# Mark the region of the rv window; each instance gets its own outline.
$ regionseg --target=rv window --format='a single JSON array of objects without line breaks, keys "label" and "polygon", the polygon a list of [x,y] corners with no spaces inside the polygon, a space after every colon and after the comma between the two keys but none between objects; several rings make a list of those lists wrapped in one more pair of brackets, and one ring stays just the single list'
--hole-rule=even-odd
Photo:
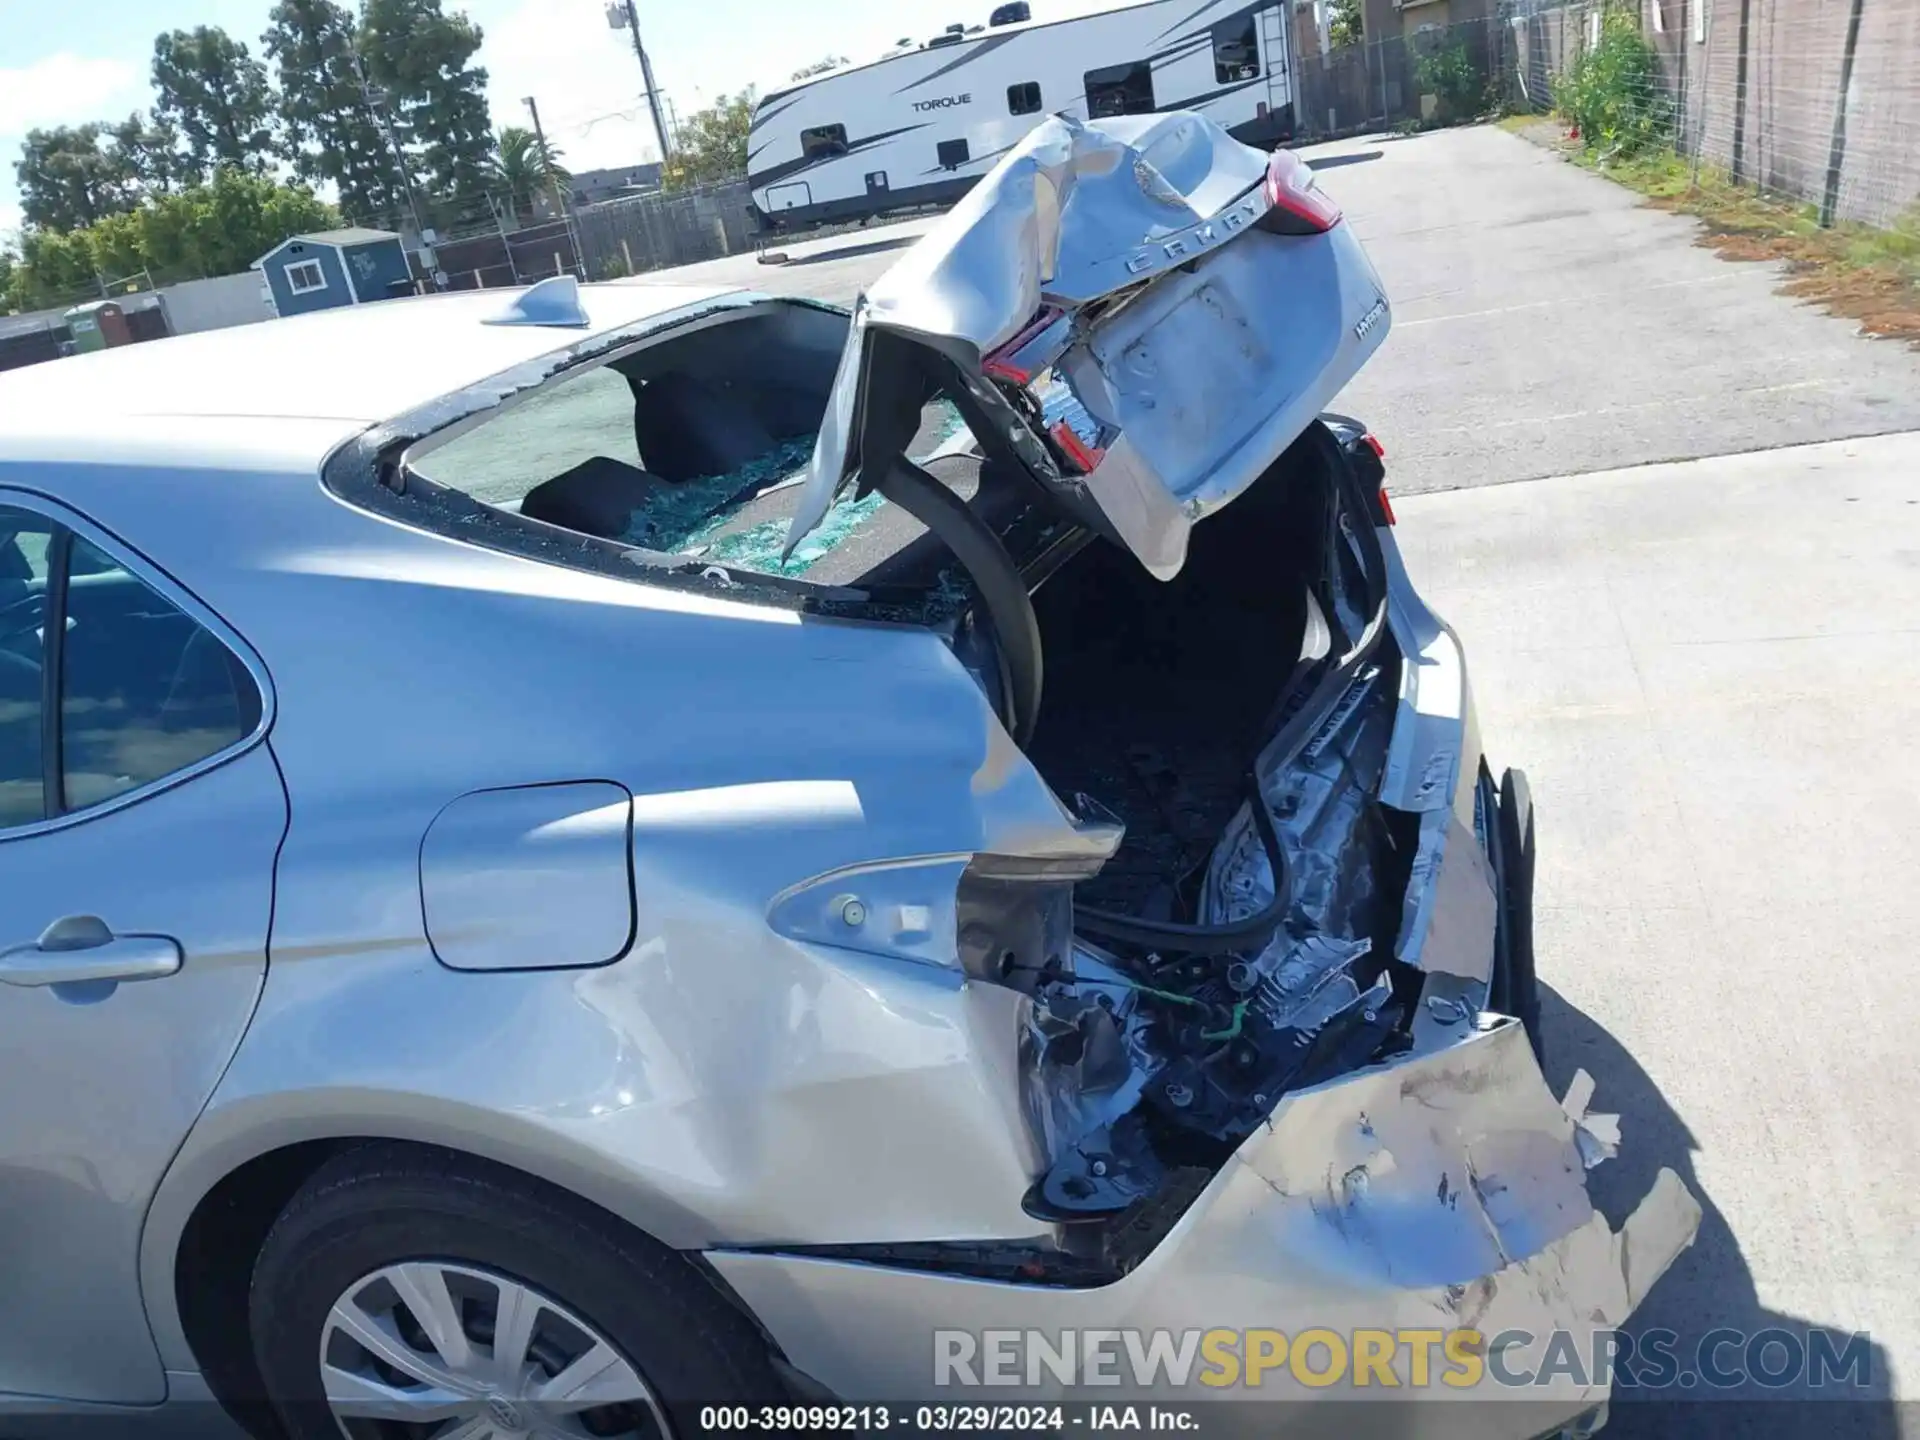
[{"label": "rv window", "polygon": [[1084,81],[1089,119],[1153,112],[1155,105],[1150,64],[1146,60],[1085,72]]},{"label": "rv window", "polygon": [[847,154],[849,149],[846,128],[842,123],[802,129],[800,136],[803,157],[811,159],[837,156]]},{"label": "rv window", "polygon": [[1042,107],[1041,86],[1036,82],[1022,82],[1007,87],[1008,111],[1013,115],[1025,115],[1039,112]]},{"label": "rv window", "polygon": [[1260,72],[1254,19],[1250,14],[1218,23],[1211,30],[1216,83],[1225,84],[1257,78]]},{"label": "rv window", "polygon": [[968,141],[963,139],[942,141],[937,144],[937,160],[942,169],[952,170],[968,163],[970,159],[970,151]]}]

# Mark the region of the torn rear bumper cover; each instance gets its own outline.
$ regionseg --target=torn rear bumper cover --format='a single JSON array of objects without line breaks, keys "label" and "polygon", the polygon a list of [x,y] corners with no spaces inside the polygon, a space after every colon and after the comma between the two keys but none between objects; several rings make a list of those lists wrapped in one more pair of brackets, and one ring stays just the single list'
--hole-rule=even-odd
[{"label": "torn rear bumper cover", "polygon": [[[1320,1400],[1514,1401],[1474,1412],[1475,1434],[1527,1437],[1573,1422],[1607,1400],[1607,1386],[1560,1378],[1507,1388],[1487,1366],[1477,1384],[1410,1386],[1404,1358],[1395,1364],[1399,1388],[1355,1387],[1350,1366],[1334,1385],[1305,1387],[1286,1366],[1267,1371],[1258,1385],[1202,1383],[1199,1362],[1177,1383],[1163,1368],[1146,1383],[1124,1361],[1096,1375],[1082,1357],[1074,1385],[1022,1361],[991,1380],[977,1363],[978,1386],[939,1373],[944,1334],[1039,1333],[1056,1349],[1072,1334],[1083,1347],[1104,1331],[1112,1340],[1224,1329],[1328,1330],[1350,1345],[1356,1331],[1478,1332],[1488,1342],[1507,1335],[1506,1373],[1535,1373],[1551,1337],[1568,1335],[1582,1357],[1594,1355],[1601,1334],[1622,1324],[1695,1234],[1701,1209],[1675,1173],[1666,1169],[1617,1232],[1591,1205],[1584,1172],[1613,1152],[1613,1118],[1586,1113],[1593,1083],[1581,1072],[1563,1103],[1551,1095],[1520,1023],[1485,1014],[1451,1022],[1469,1033],[1283,1099],[1149,1256],[1114,1284],[1082,1289],[1031,1286],[775,1253],[710,1252],[709,1261],[767,1328],[793,1365],[843,1399],[977,1401],[1146,1398],[1183,1402]],[[1264,1405],[1227,1405],[1207,1420],[1207,1433],[1270,1433]]]}]

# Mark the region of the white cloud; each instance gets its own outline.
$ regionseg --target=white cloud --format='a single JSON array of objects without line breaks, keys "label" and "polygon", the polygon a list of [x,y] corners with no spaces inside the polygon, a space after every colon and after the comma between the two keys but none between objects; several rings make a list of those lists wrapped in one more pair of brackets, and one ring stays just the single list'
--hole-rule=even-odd
[{"label": "white cloud", "polygon": [[529,0],[486,17],[487,5],[474,5],[475,18],[484,20],[485,40],[478,61],[488,69],[490,105],[495,126],[531,126],[523,97],[534,96],[540,105],[542,124],[550,140],[563,150],[566,165],[576,172],[657,158],[657,148],[642,92],[641,70],[626,32],[608,27],[603,0]]},{"label": "white cloud", "polygon": [[0,69],[0,142],[22,137],[31,128],[80,123],[105,116],[118,117],[146,101],[145,75],[137,66],[125,60],[58,52],[22,68]]},{"label": "white cloud", "polygon": [[124,115],[146,101],[146,78],[140,67],[126,60],[58,52],[24,67],[0,69],[0,244],[11,243],[22,222],[13,164],[28,130]]}]

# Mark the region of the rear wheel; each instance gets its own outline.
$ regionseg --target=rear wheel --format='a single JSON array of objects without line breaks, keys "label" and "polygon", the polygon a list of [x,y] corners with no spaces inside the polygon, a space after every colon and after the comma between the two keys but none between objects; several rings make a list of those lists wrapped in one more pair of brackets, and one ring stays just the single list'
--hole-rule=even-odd
[{"label": "rear wheel", "polygon": [[759,1334],[687,1261],[582,1202],[523,1177],[449,1152],[377,1144],[346,1153],[318,1172],[275,1224],[256,1264],[250,1308],[254,1350],[267,1390],[294,1440],[467,1440],[524,1435],[645,1439],[672,1434],[674,1410],[708,1402],[777,1400],[782,1393]]}]

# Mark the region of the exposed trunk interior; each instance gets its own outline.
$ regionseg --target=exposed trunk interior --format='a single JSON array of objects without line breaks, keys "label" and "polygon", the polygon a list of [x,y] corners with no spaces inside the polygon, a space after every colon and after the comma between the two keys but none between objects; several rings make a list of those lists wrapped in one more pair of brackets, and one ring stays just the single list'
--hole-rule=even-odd
[{"label": "exposed trunk interior", "polygon": [[1187,565],[1172,582],[1159,582],[1129,553],[1110,543],[1092,543],[1069,560],[1034,596],[1046,665],[1039,725],[1027,753],[1055,791],[1069,801],[1082,794],[1124,820],[1127,836],[1119,853],[1077,892],[1079,902],[1159,919],[1191,919],[1196,882],[1233,812],[1247,799],[1252,760],[1274,731],[1274,710],[1299,660],[1308,617],[1307,596],[1321,562],[1325,499],[1320,478],[1283,459],[1224,515],[1195,528]]}]

